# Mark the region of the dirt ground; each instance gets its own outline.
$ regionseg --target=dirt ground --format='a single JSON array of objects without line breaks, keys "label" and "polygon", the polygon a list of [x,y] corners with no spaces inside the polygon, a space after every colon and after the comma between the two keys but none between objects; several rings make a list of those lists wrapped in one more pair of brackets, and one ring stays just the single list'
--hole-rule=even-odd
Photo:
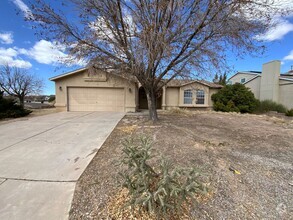
[{"label": "dirt ground", "polygon": [[[153,152],[157,155],[162,154],[176,165],[185,166],[202,166],[208,177],[212,194],[209,199],[193,208],[190,212],[193,219],[293,219],[293,123],[292,118],[254,115],[244,115],[228,113],[202,112],[195,112],[191,114],[180,113],[174,114],[161,114],[159,122],[154,125],[149,122],[146,116],[125,116],[105,142],[81,177],[77,184],[69,219],[110,219],[104,208],[108,200],[117,192],[118,188],[115,178],[118,171],[115,162],[121,155],[121,141],[130,136],[148,135],[154,142]],[[231,166],[240,171],[240,174],[236,174],[229,170]]]}]

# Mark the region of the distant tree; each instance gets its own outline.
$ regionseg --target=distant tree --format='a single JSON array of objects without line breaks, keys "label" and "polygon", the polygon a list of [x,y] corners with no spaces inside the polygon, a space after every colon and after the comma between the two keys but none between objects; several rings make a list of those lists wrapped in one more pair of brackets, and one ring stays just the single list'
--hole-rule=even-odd
[{"label": "distant tree", "polygon": [[216,73],[213,80],[214,83],[218,83],[219,81],[219,77],[218,73]]},{"label": "distant tree", "polygon": [[224,85],[228,84],[227,83],[227,76],[226,71],[224,74],[220,76],[219,84]]},{"label": "distant tree", "polygon": [[227,83],[227,76],[226,71],[224,74],[220,74],[220,77],[217,72],[216,75],[214,77],[213,82],[216,83],[223,85],[226,85]]},{"label": "distant tree", "polygon": [[104,70],[110,70],[117,74],[123,74],[131,78],[137,79],[145,90],[147,96],[149,109],[149,116],[154,122],[158,119],[156,107],[156,98],[163,86],[173,79],[179,77],[191,78],[209,72],[213,69],[223,69],[227,67],[225,60],[226,51],[234,51],[238,54],[243,54],[263,51],[263,45],[254,38],[256,34],[261,34],[268,30],[275,15],[285,12],[274,5],[274,0],[257,1],[251,0],[232,0],[228,1],[212,0],[88,0],[71,0],[55,1],[51,4],[43,0],[37,0],[31,7],[32,13],[29,19],[35,21],[34,25],[39,25],[38,32],[42,37],[55,42],[59,42],[66,46],[69,53],[75,57],[83,58],[89,61],[89,66]]},{"label": "distant tree", "polygon": [[0,88],[7,94],[11,96],[16,97],[18,98],[21,106],[23,107],[24,105],[24,100],[27,95],[39,94],[42,90],[43,86],[43,81],[39,79],[25,70],[20,68],[15,67],[11,67],[8,65],[4,65],[0,67]]}]

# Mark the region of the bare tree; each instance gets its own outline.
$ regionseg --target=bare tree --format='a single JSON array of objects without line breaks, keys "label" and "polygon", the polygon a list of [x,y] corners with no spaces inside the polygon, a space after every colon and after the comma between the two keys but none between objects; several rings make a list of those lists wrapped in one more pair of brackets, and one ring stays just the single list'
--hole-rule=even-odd
[{"label": "bare tree", "polygon": [[17,97],[19,99],[21,107],[22,106],[24,106],[24,100],[25,96],[30,95],[38,94],[42,91],[43,85],[43,81],[37,78],[33,75],[28,73],[26,70],[15,67],[10,67],[9,65],[5,65],[0,67],[0,88],[6,93],[11,96]]},{"label": "bare tree", "polygon": [[[74,0],[62,1],[60,8],[56,9],[56,5],[52,6],[42,0],[38,0],[36,4],[32,5],[32,18],[41,28],[40,35],[50,40],[57,41],[68,47],[68,52],[78,58],[84,58],[89,61],[89,65],[101,69],[114,71],[118,74],[122,74],[136,78],[143,87],[147,95],[150,119],[154,121],[158,119],[156,109],[156,96],[163,86],[171,80],[180,77],[191,78],[213,69],[222,69],[227,67],[226,60],[226,51],[232,51],[239,55],[250,53],[261,53],[264,49],[260,42],[255,40],[255,35],[264,33],[273,22],[274,16],[284,13],[280,8],[276,7],[273,0],[232,0],[228,1],[216,0]],[[66,14],[66,10],[71,12]]]}]

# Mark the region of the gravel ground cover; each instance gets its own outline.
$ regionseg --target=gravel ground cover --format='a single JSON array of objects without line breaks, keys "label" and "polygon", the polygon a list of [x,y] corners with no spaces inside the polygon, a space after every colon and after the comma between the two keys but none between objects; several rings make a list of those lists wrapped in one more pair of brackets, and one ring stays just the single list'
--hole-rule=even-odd
[{"label": "gravel ground cover", "polygon": [[[109,212],[109,204],[113,204],[113,198],[117,200],[117,194],[120,190],[117,184],[116,177],[118,170],[114,163],[121,157],[121,141],[128,137],[137,137],[141,135],[149,136],[153,141],[153,153],[159,156],[151,161],[155,164],[161,155],[170,160],[177,166],[201,166],[208,177],[210,193],[208,198],[204,200],[189,210],[190,219],[293,219],[293,123],[292,118],[261,115],[244,115],[229,113],[179,111],[179,112],[160,113],[160,122],[153,124],[147,120],[147,116],[128,115],[123,118],[98,152],[79,180],[77,184],[69,219],[116,219]],[[238,170],[239,174],[234,173],[233,169]]]}]

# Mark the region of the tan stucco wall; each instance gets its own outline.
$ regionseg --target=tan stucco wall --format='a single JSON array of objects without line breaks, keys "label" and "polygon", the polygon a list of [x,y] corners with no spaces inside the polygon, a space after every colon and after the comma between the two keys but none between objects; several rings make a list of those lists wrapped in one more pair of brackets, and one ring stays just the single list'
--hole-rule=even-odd
[{"label": "tan stucco wall", "polygon": [[284,84],[280,84],[279,91],[279,103],[283,104],[283,105],[289,109],[293,108],[293,83],[285,84],[285,82],[281,82]]},{"label": "tan stucco wall", "polygon": [[246,82],[255,77],[257,75],[249,74],[241,73],[237,73],[237,74],[229,79],[230,82],[231,80],[231,84],[240,83],[241,83],[241,79],[244,78],[245,78],[245,80]]},{"label": "tan stucco wall", "polygon": [[264,64],[263,65],[260,88],[260,100],[271,100],[275,102],[279,102],[279,84],[280,70],[281,62],[279,61],[272,61]]},{"label": "tan stucco wall", "polygon": [[179,106],[179,88],[169,87],[169,88],[167,87],[165,91],[166,91],[166,109],[178,108]]},{"label": "tan stucco wall", "polygon": [[[192,109],[203,108],[210,108],[214,105],[211,99],[211,96],[219,91],[219,89],[215,89],[209,88],[209,87],[199,83],[193,83],[182,87],[181,88],[177,87],[168,87],[165,89],[166,93],[165,100],[165,105],[163,109],[169,110],[175,108],[188,108]],[[184,104],[184,90],[188,90],[186,89],[191,89],[193,92],[193,104]],[[202,104],[197,104],[195,103],[196,99],[196,90],[204,90],[205,92],[205,104],[201,105]]]},{"label": "tan stucco wall", "polygon": [[260,87],[261,77],[258,77],[245,84],[246,87],[250,88],[250,89],[254,94],[255,98],[260,99]]},{"label": "tan stucco wall", "polygon": [[213,106],[213,102],[211,98],[211,96],[219,91],[219,89],[209,89],[209,98],[208,103],[209,107],[212,107]]},{"label": "tan stucco wall", "polygon": [[55,106],[59,109],[66,111],[67,109],[67,95],[68,87],[105,87],[103,88],[109,87],[124,88],[125,104],[125,111],[127,112],[132,111],[136,111],[137,101],[137,88],[136,84],[120,77],[111,75],[112,74],[107,74],[102,71],[98,73],[106,76],[106,81],[97,81],[96,79],[92,80],[87,75],[87,70],[86,70],[79,73],[58,79],[55,82],[56,102]]},{"label": "tan stucco wall", "polygon": [[[193,84],[189,84],[180,88],[179,95],[179,107],[209,107],[209,96],[210,98],[209,91],[209,87],[199,83],[191,83]],[[184,104],[184,90],[187,90],[190,89],[193,91],[193,97],[192,104]],[[196,104],[196,90],[204,90],[205,94],[205,99],[204,104]]]}]

